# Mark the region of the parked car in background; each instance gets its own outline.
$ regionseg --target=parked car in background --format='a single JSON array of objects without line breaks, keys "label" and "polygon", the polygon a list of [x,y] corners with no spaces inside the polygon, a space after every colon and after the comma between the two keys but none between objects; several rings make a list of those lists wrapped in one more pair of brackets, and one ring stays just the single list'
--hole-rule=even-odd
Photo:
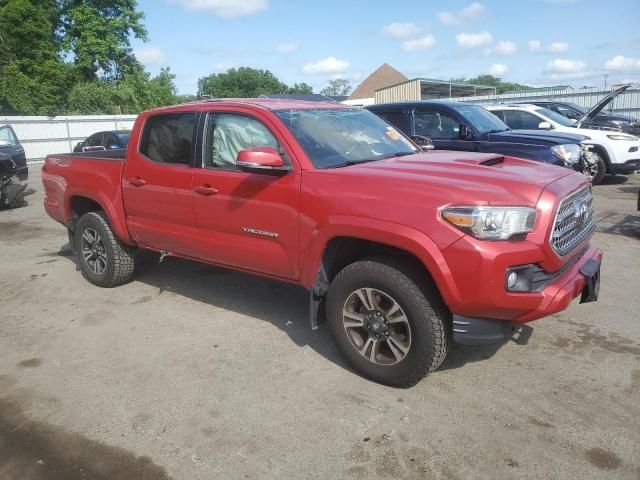
[{"label": "parked car in background", "polygon": [[587,138],[583,135],[530,130],[514,132],[505,124],[481,106],[465,103],[437,101],[419,101],[371,105],[365,108],[375,113],[408,135],[419,145],[430,139],[436,149],[495,153],[567,167],[580,171],[585,171],[581,142]]},{"label": "parked car in background", "polygon": [[26,181],[28,178],[28,168],[26,160],[26,155],[24,149],[20,143],[14,131],[10,125],[0,125],[0,160],[7,160],[15,162],[15,174],[20,181]]},{"label": "parked car in background", "polygon": [[[625,116],[602,111],[604,107],[612,101],[617,96],[629,88],[629,86],[624,86],[614,91],[599,102],[591,109],[570,102],[552,101],[540,101],[530,102],[530,104],[545,108],[564,116],[569,119],[577,122],[582,121],[580,127],[615,131],[619,131],[635,135],[640,135],[640,120]],[[589,112],[594,109],[598,109],[595,115]]]},{"label": "parked car in background", "polygon": [[[453,342],[471,344],[505,342],[521,324],[564,310],[579,295],[582,302],[597,301],[602,252],[591,243],[595,222],[590,181],[583,174],[526,160],[492,154],[449,152],[421,152],[405,135],[370,112],[337,104],[269,99],[246,99],[202,102],[152,110],[137,116],[128,150],[47,156],[42,169],[46,213],[66,227],[84,277],[97,286],[109,287],[128,282],[134,271],[137,248],[232,268],[303,286],[309,290],[312,329],[325,317],[337,347],[353,368],[374,381],[406,388],[440,366]],[[246,342],[230,336],[228,342]]]},{"label": "parked car in background", "polygon": [[126,149],[131,135],[131,131],[125,130],[116,130],[114,131],[108,131],[98,132],[92,135],[83,141],[78,143],[72,151],[77,152],[98,151],[111,150]]},{"label": "parked car in background", "polygon": [[625,133],[576,127],[576,122],[550,110],[529,104],[521,105],[495,105],[485,107],[513,129],[537,129],[545,132],[552,130],[563,133],[576,133],[590,137],[582,143],[592,146],[591,151],[595,157],[594,170],[591,175],[594,184],[600,183],[606,174],[631,174],[640,168],[640,139],[636,137]]}]

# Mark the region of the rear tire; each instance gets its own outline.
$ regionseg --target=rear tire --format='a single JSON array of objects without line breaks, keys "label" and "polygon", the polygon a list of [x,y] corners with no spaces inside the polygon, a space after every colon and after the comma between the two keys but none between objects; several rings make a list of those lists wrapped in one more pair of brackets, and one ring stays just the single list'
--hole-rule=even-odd
[{"label": "rear tire", "polygon": [[355,262],[344,268],[332,281],[327,298],[327,317],[331,333],[341,353],[353,368],[365,377],[382,384],[405,388],[415,385],[427,374],[437,369],[444,360],[451,344],[451,316],[441,299],[433,282],[403,259],[390,257],[386,258],[373,258]]},{"label": "rear tire", "polygon": [[72,250],[78,253],[82,274],[88,281],[98,286],[108,288],[124,283],[130,279],[133,273],[135,264],[133,251],[121,242],[114,234],[103,212],[90,212],[83,215],[79,220],[76,227],[73,241]]}]

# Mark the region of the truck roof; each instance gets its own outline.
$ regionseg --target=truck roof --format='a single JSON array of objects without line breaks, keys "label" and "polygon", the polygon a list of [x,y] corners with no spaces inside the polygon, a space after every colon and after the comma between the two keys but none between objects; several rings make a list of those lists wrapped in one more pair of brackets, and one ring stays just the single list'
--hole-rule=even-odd
[{"label": "truck roof", "polygon": [[162,111],[184,110],[196,106],[208,107],[206,106],[221,106],[248,105],[269,110],[301,110],[334,109],[349,109],[353,107],[333,102],[317,102],[300,100],[261,98],[224,98],[220,99],[201,100],[168,107],[162,107],[151,110],[155,113]]}]

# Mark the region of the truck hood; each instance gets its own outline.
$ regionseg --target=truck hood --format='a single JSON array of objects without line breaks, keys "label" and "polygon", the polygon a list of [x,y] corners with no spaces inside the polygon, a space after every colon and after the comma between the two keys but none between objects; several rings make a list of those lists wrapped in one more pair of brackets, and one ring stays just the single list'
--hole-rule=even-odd
[{"label": "truck hood", "polygon": [[542,191],[550,184],[564,177],[576,173],[569,169],[532,161],[491,154],[480,154],[464,152],[437,151],[361,164],[343,168],[321,171],[341,177],[340,184],[349,184],[349,193],[364,192],[371,198],[379,192],[382,197],[393,196],[395,202],[420,202],[420,197],[430,197],[429,205],[466,204],[474,205],[478,204],[535,206]]},{"label": "truck hood", "polygon": [[613,91],[607,95],[581,117],[576,121],[575,125],[578,129],[585,123],[587,123],[593,119],[597,115],[616,97],[628,89],[631,85],[625,85]]},{"label": "truck hood", "polygon": [[535,130],[506,130],[508,131],[497,132],[488,134],[488,140],[492,142],[515,143],[541,145],[547,145],[551,146],[555,145],[571,143],[579,143],[587,137],[578,134],[554,132]]}]

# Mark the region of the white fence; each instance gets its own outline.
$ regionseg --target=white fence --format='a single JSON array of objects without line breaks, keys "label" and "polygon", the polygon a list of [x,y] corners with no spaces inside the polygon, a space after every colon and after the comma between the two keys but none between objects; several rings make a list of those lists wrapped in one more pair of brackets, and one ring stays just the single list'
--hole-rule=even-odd
[{"label": "white fence", "polygon": [[[590,108],[612,91],[599,88],[577,89],[568,88],[564,89],[537,89],[487,96],[463,97],[452,98],[453,101],[469,102],[484,105],[499,103],[524,103],[538,101],[559,101],[576,103],[584,107]],[[609,112],[629,116],[633,118],[640,118],[640,89],[634,87],[619,95],[605,108],[605,112]]]},{"label": "white fence", "polygon": [[92,134],[100,131],[115,130],[131,130],[137,115],[96,115],[94,116],[59,116],[55,117],[35,116],[0,116],[0,125],[5,124],[11,125],[25,150],[27,158],[30,161],[42,159],[49,154],[71,152],[77,143],[83,140]]}]

